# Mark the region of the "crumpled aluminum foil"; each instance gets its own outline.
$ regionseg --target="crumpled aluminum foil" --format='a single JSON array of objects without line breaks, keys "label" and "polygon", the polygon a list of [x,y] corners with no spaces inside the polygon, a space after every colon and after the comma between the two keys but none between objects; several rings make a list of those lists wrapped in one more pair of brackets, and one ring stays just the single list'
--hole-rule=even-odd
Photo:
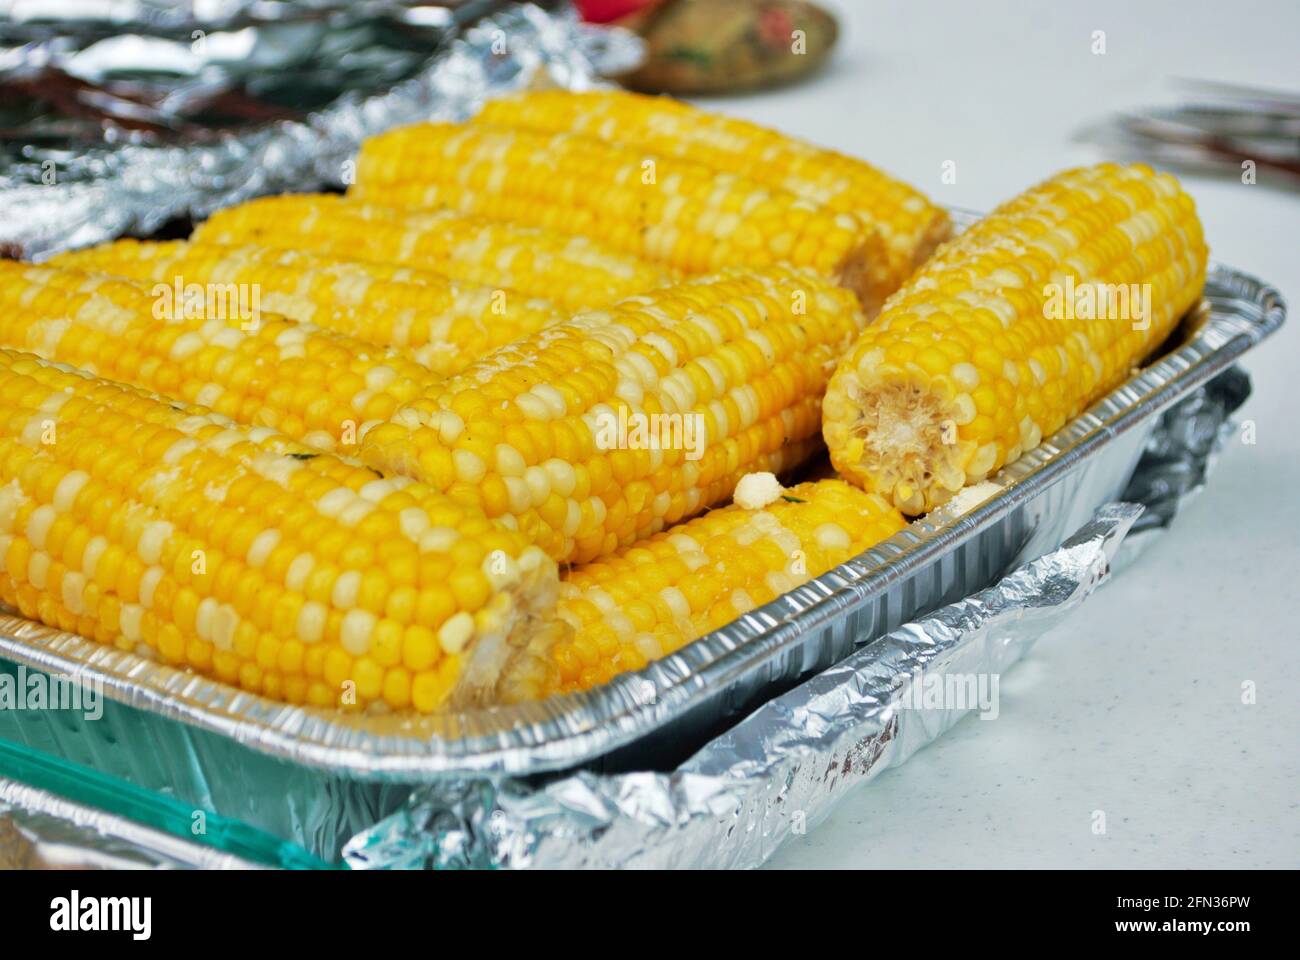
[{"label": "crumpled aluminum foil", "polygon": [[790,692],[768,703],[671,773],[644,772],[605,776],[582,771],[536,787],[517,781],[459,780],[424,788],[406,809],[354,838],[345,849],[345,861],[353,868],[557,867],[730,868],[760,866],[788,837],[817,825],[842,796],[904,760],[951,728],[968,710],[901,708],[920,670],[929,675],[997,676],[1022,657],[1035,640],[1074,609],[1108,578],[1117,548],[1143,508],[1135,503],[1109,503],[1059,549],[1026,564],[990,588],[900,628]]},{"label": "crumpled aluminum foil", "polygon": [[1126,538],[1116,562],[1117,569],[1122,569],[1134,560],[1158,534],[1169,527],[1178,511],[1204,488],[1207,476],[1225,445],[1237,432],[1238,424],[1230,417],[1249,397],[1251,390],[1250,376],[1239,367],[1231,367],[1185,400],[1162,413],[1137,469],[1123,494],[1124,500],[1143,504],[1146,508]]},{"label": "crumpled aluminum foil", "polygon": [[[554,14],[532,4],[511,5],[481,19],[433,55],[414,75],[373,96],[350,91],[303,119],[269,122],[208,138],[211,142],[155,143],[129,141],[75,152],[65,145],[25,147],[21,161],[0,166],[0,249],[32,259],[107,240],[126,233],[149,234],[176,217],[202,217],[217,209],[261,194],[300,191],[345,185],[351,178],[350,163],[363,139],[393,126],[430,119],[459,120],[471,115],[487,99],[547,77],[555,84],[577,90],[593,85],[600,74],[621,72],[637,64],[644,52],[640,39],[628,31],[584,25],[566,6]],[[102,41],[98,58],[78,68],[90,72],[112,70],[121,57],[138,66],[144,46],[168,43],[156,35],[161,26],[184,30],[186,23],[150,20],[157,3],[122,1],[117,34]],[[0,38],[0,76],[60,54],[57,40],[20,42],[23,36]],[[249,61],[267,55],[266,44],[236,43],[204,71],[250,70]],[[268,9],[256,0],[223,0],[210,11],[218,28],[240,24],[240,17]],[[398,4],[371,3],[360,8],[392,16]],[[440,7],[414,7],[447,18],[446,29],[453,32],[452,15]],[[472,3],[456,13],[463,17],[485,4]],[[198,88],[207,82],[201,69],[194,80]],[[307,7],[340,7],[316,0]],[[84,57],[98,47],[67,54]],[[21,20],[7,26],[10,33],[25,23]]]}]

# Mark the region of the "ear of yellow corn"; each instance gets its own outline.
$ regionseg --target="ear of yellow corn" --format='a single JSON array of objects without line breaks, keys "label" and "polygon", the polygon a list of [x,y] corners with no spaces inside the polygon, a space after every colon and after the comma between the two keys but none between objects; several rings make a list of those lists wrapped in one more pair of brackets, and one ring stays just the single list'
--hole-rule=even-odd
[{"label": "ear of yellow corn", "polygon": [[855,214],[878,230],[887,248],[894,287],[901,283],[948,235],[950,225],[946,212],[914,189],[862,161],[782,135],[749,122],[709,113],[677,100],[618,91],[551,91],[526,92],[487,102],[476,122],[556,133],[573,133],[647,150],[661,156],[686,159],[722,171],[737,171],[766,186],[783,190],[838,212]]},{"label": "ear of yellow corn", "polygon": [[781,190],[764,187],[732,172],[719,172],[684,159],[659,156],[589,138],[498,127],[486,124],[456,125],[434,123],[396,129],[368,140],[360,153],[354,197],[398,205],[439,207],[589,236],[623,252],[669,265],[689,275],[732,266],[759,267],[780,261],[813,269],[854,291],[870,316],[892,286],[884,245],[875,229],[850,213],[838,213]]},{"label": "ear of yellow corn", "polygon": [[393,347],[443,377],[458,372],[495,348],[559,320],[562,315],[554,305],[503,289],[494,290],[455,283],[439,275],[397,266],[357,262],[303,254],[297,251],[245,245],[232,247],[181,242],[147,243],[124,239],[95,248],[64,254],[51,261],[53,265],[114,274],[144,281],[242,284],[257,289],[262,308],[300,322],[312,323],[374,345]]},{"label": "ear of yellow corn", "polygon": [[1173,178],[1144,166],[1101,165],[1061,173],[1006,204],[945,247],[895,295],[838,366],[825,398],[824,434],[837,470],[867,489],[888,496],[907,514],[924,512],[1021,455],[1124,380],[1197,301],[1204,282],[1207,253],[1193,203]]},{"label": "ear of yellow corn", "polygon": [[611,556],[569,571],[561,587],[558,621],[569,628],[550,650],[550,667],[542,688],[548,693],[568,693],[597,686],[626,671],[637,670],[859,554],[904,528],[903,516],[882,499],[834,478],[795,485],[765,507],[749,509],[734,504],[672,527]]},{"label": "ear of yellow corn", "polygon": [[196,285],[195,297],[167,282],[149,288],[127,280],[83,271],[0,261],[0,345],[24,350],[176,399],[204,405],[241,423],[271,427],[321,449],[353,448],[366,423],[385,419],[432,387],[438,379],[431,371],[393,351],[372,346],[309,324],[299,324],[257,308],[254,296],[245,297],[231,284]]},{"label": "ear of yellow corn", "polygon": [[586,238],[446,211],[405,210],[328,195],[287,195],[263,198],[217,212],[197,229],[192,240],[209,244],[235,245],[252,244],[412,267],[492,290],[505,289],[547,300],[568,311],[591,309],[664,285],[674,277],[665,267],[614,251]]},{"label": "ear of yellow corn", "polygon": [[0,352],[0,600],[49,625],[209,675],[275,699],[325,706],[421,711],[531,694],[512,678],[536,676],[527,647],[537,623],[551,616],[557,585],[555,565],[517,533],[486,519],[479,511],[403,478],[380,479],[370,469],[300,446],[265,428],[244,429],[207,410],[177,404],[18,352]]},{"label": "ear of yellow corn", "polygon": [[579,562],[597,558],[727,498],[741,475],[753,471],[782,472],[816,450],[822,392],[833,363],[865,322],[851,294],[808,271],[777,265],[761,272],[731,271],[628,299],[604,312],[584,314],[501,349],[365,434],[359,454],[378,469],[417,477],[461,502],[480,505],[490,517],[509,517],[527,537],[556,559]]}]

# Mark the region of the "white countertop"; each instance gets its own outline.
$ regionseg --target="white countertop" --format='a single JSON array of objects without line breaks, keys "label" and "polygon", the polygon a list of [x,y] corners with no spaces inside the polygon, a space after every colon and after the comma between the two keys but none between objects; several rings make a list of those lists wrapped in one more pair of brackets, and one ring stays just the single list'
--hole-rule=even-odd
[{"label": "white countertop", "polygon": [[[1001,715],[995,722],[968,718],[938,743],[843,801],[826,823],[788,845],[771,861],[775,867],[1300,867],[1300,500],[1293,485],[1300,473],[1300,315],[1300,192],[1187,175],[1215,257],[1277,285],[1293,307],[1289,325],[1245,360],[1255,392],[1240,416],[1256,423],[1257,444],[1232,443],[1204,491],[1159,541],[1039,645],[1001,684]],[[1086,3],[847,0],[826,4],[839,12],[844,32],[832,65],[813,80],[784,90],[709,102],[713,106],[869,159],[948,204],[983,210],[1062,167],[1104,159],[1099,149],[1071,140],[1080,127],[1124,107],[1175,102],[1171,78],[1196,77],[1300,91],[1300,6],[1292,0],[1246,3],[1095,0]],[[1106,55],[1092,54],[1093,30],[1106,31]],[[941,183],[941,165],[956,161],[957,183]],[[1241,703],[1245,680],[1258,687],[1254,706]],[[1106,812],[1106,834],[1092,832],[1095,810]]]}]

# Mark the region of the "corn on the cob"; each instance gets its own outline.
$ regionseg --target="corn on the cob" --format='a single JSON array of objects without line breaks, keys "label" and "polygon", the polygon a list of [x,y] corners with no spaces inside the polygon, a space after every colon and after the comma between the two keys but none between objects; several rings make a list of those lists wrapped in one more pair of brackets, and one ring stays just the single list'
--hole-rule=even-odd
[{"label": "corn on the cob", "polygon": [[123,240],[61,255],[50,262],[56,265],[166,283],[180,276],[189,282],[238,284],[257,288],[262,308],[300,322],[311,323],[375,345],[393,347],[442,376],[453,375],[497,347],[563,318],[555,305],[503,289],[496,290],[454,283],[439,275],[403,267],[319,257],[290,250],[251,246],[229,247],[176,241],[157,243]]},{"label": "corn on the cob", "polygon": [[537,625],[551,616],[558,583],[554,564],[519,535],[473,510],[406,478],[379,479],[370,469],[299,445],[266,428],[242,428],[204,408],[184,406],[26,354],[0,349],[0,598],[30,618],[297,704],[423,711],[532,694],[512,677],[536,675],[526,646]]},{"label": "corn on the cob", "polygon": [[665,266],[614,251],[586,238],[446,211],[406,210],[329,195],[287,195],[259,199],[214,213],[192,236],[194,241],[227,245],[254,244],[277,248],[314,251],[326,255],[409,266],[491,289],[509,289],[530,297],[543,298],[568,311],[591,309],[664,285],[674,278]]},{"label": "corn on the cob", "polygon": [[612,91],[576,92],[553,90],[519,94],[488,102],[475,121],[552,132],[569,132],[648,150],[660,155],[687,159],[722,171],[735,170],[766,186],[784,190],[839,212],[853,213],[877,228],[887,248],[896,287],[948,236],[950,224],[946,212],[916,190],[860,160],[803,142],[749,122],[710,113],[671,98]]},{"label": "corn on the cob", "polygon": [[[127,280],[82,271],[0,261],[0,345],[24,350],[177,399],[204,405],[240,423],[270,427],[322,449],[354,447],[364,424],[385,419],[432,387],[440,379],[422,366],[390,350],[370,346],[331,331],[258,311],[250,296],[243,310],[228,285],[211,285],[190,303],[188,292],[161,283],[152,290]],[[204,293],[214,294],[207,302],[198,303]]]},{"label": "corn on the cob", "polygon": [[852,214],[835,212],[781,190],[766,188],[735,174],[716,171],[684,159],[649,155],[641,151],[568,134],[547,134],[482,124],[456,125],[434,123],[395,129],[366,141],[361,150],[353,196],[390,204],[439,207],[592,237],[623,252],[670,265],[690,275],[732,266],[757,267],[780,261],[814,269],[856,292],[869,315],[874,315],[881,297],[891,289],[887,257],[879,233]]},{"label": "corn on the cob", "polygon": [[561,584],[558,621],[570,628],[550,649],[550,668],[542,685],[546,693],[564,693],[591,688],[627,671],[636,670],[848,560],[904,528],[904,517],[881,497],[864,492],[838,479],[802,483],[784,492],[769,505],[751,509],[734,504],[673,527],[602,560],[572,569]]},{"label": "corn on the cob", "polygon": [[359,454],[377,468],[418,478],[464,502],[481,505],[490,517],[511,516],[525,535],[556,559],[581,562],[601,556],[727,498],[741,474],[789,469],[816,449],[822,390],[835,361],[864,322],[852,295],[815,274],[779,265],[761,272],[729,271],[624,301],[606,311],[581,315],[505,347],[365,434]]},{"label": "corn on the cob", "polygon": [[1193,203],[1173,178],[1144,166],[1101,165],[1062,173],[1009,202],[946,246],[888,302],[882,314],[841,361],[828,389],[824,410],[824,435],[839,473],[889,498],[907,514],[924,512],[1031,449],[1123,379],[1165,337],[1197,299],[1203,285],[1207,253]]}]

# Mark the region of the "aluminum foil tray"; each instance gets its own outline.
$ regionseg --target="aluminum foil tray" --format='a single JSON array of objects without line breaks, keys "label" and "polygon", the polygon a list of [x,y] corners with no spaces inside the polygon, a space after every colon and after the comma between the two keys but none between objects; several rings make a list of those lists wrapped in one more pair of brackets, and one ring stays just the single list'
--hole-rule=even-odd
[{"label": "aluminum foil tray", "polygon": [[26,748],[80,763],[226,817],[236,818],[332,859],[351,835],[398,809],[420,782],[471,775],[525,777],[581,767],[609,771],[671,768],[754,708],[908,621],[987,586],[1018,562],[1049,552],[1123,490],[1164,409],[1186,399],[1282,324],[1286,309],[1276,290],[1230,267],[1212,264],[1203,302],[1188,315],[1159,355],[1125,383],[1041,445],[991,478],[998,492],[963,515],[931,515],[870,551],[647,667],[596,690],[539,703],[418,718],[346,715],[321,709],[288,706],[13,616],[0,615],[0,667],[72,675],[101,686],[106,702],[97,721],[71,711],[0,711],[0,736]]},{"label": "aluminum foil tray", "polygon": [[[353,869],[614,869],[718,869],[760,866],[781,844],[806,833],[851,793],[940,737],[973,710],[997,709],[997,679],[1029,652],[1036,640],[1066,618],[1111,576],[1132,542],[1125,539],[1146,506],[1127,502],[1106,504],[1059,548],[1020,566],[992,586],[905,625],[759,708],[672,771],[599,774],[581,770],[537,783],[508,779],[440,779],[416,789],[403,809],[354,837],[344,848],[344,862]],[[1231,432],[1232,394],[1207,388],[1195,444],[1182,444],[1181,464],[1206,466]],[[946,696],[928,704],[915,698],[922,685],[949,681],[986,683],[984,694]],[[1182,403],[1162,420],[1157,432],[1176,437],[1185,418]],[[1153,463],[1148,450],[1138,466],[1138,476],[1167,474],[1167,464]]]}]

